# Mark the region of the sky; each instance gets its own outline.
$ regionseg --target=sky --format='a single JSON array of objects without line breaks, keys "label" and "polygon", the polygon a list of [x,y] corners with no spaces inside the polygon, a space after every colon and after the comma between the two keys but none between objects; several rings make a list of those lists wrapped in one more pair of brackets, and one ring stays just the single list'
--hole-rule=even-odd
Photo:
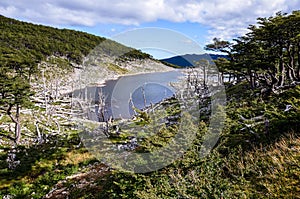
[{"label": "sky", "polygon": [[[5,16],[24,21],[40,24],[49,25],[54,27],[74,29],[105,37],[114,39],[118,35],[135,29],[152,28],[161,28],[170,30],[183,35],[199,45],[203,48],[207,44],[215,37],[230,41],[234,38],[244,35],[247,31],[247,27],[251,24],[255,24],[258,17],[269,17],[280,11],[289,13],[294,10],[300,10],[300,0],[0,0],[0,14]],[[156,58],[163,58],[169,56],[169,53],[156,52],[148,48],[148,52]]]}]

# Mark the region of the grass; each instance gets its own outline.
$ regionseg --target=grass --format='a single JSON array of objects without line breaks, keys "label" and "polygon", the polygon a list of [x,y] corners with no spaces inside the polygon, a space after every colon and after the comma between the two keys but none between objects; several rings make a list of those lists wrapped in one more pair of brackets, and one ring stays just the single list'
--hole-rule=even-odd
[{"label": "grass", "polygon": [[244,193],[239,195],[245,198],[254,197],[254,198],[259,197],[284,198],[293,198],[300,193],[300,189],[296,185],[300,183],[299,174],[300,170],[299,166],[300,156],[300,140],[299,135],[291,134],[281,138],[274,144],[266,147],[260,146],[247,153],[241,151],[237,152],[237,158],[235,154],[233,154],[228,157],[225,162],[226,164],[225,171],[227,171],[230,178],[239,177],[238,181],[243,182],[234,184],[233,188],[229,195],[234,195],[234,193]]},{"label": "grass", "polygon": [[14,170],[8,170],[5,161],[8,153],[1,152],[1,163],[0,174],[2,177],[0,187],[0,196],[7,194],[13,195],[17,197],[34,198],[40,198],[50,191],[51,187],[59,181],[64,179],[68,176],[77,172],[83,167],[95,161],[95,159],[90,153],[80,146],[79,139],[73,136],[69,136],[69,138],[58,136],[51,138],[50,142],[42,145],[30,146],[29,148],[20,146],[17,149],[16,158],[22,163]]},{"label": "grass", "polygon": [[300,181],[299,177],[300,173],[300,139],[299,134],[293,133],[282,136],[274,145],[256,147],[249,151],[245,151],[241,148],[237,148],[225,157],[215,150],[208,156],[203,159],[199,159],[195,158],[196,151],[190,150],[182,159],[177,161],[173,164],[161,170],[147,174],[133,174],[117,172],[113,173],[106,183],[100,185],[105,186],[100,194],[103,198],[157,198],[249,198],[299,198],[300,189],[299,186]]},{"label": "grass", "polygon": [[75,151],[67,152],[65,155],[65,156],[64,160],[61,161],[61,165],[65,166],[70,165],[78,165],[87,161],[90,160],[94,159],[94,156],[90,153],[89,152],[84,150],[85,151],[79,152],[80,151]]},{"label": "grass", "polygon": [[122,68],[119,66],[115,64],[110,63],[106,64],[108,65],[108,69],[111,71],[113,71],[117,73],[118,74],[125,74],[129,72],[127,69]]},{"label": "grass", "polygon": [[264,198],[294,198],[299,197],[300,189],[298,185],[300,184],[300,139],[299,135],[293,133],[285,135],[281,138],[273,145],[266,147],[261,146],[248,153],[243,154],[242,150],[235,154],[231,154],[225,161],[227,175],[233,176],[231,178],[238,175],[239,181],[244,183],[235,183],[232,190],[227,194],[235,196],[235,193],[240,193],[239,196],[246,198],[252,197],[257,198],[257,197]]}]

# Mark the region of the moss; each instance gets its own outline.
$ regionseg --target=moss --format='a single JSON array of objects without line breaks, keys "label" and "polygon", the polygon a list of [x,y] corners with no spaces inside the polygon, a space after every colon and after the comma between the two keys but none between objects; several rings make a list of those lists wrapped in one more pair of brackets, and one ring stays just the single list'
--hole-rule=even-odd
[{"label": "moss", "polygon": [[1,124],[8,123],[12,122],[11,121],[10,117],[6,115],[2,115],[0,121]]}]

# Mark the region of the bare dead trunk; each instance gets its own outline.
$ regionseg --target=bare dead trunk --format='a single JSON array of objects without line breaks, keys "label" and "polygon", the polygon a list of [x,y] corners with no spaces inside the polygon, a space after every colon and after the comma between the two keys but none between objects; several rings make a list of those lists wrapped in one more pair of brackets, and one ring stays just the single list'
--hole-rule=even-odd
[{"label": "bare dead trunk", "polygon": [[295,69],[289,66],[288,67],[289,73],[289,77],[291,81],[294,81],[298,79],[295,72]]},{"label": "bare dead trunk", "polygon": [[43,69],[42,73],[43,83],[43,91],[44,97],[45,109],[47,115],[48,113],[48,106],[47,91],[46,80],[45,76],[44,72],[45,73]]},{"label": "bare dead trunk", "polygon": [[38,138],[36,139],[38,139],[38,143],[41,143],[42,141],[42,133],[40,131],[38,123],[39,124],[38,120],[37,122],[36,120],[35,125]]},{"label": "bare dead trunk", "polygon": [[106,101],[107,96],[104,95],[101,88],[100,89],[98,92],[98,117],[99,121],[100,121],[104,122],[108,120],[110,118],[105,118]]},{"label": "bare dead trunk", "polygon": [[206,73],[206,65],[204,63],[204,71],[203,69],[204,75],[204,81],[203,79],[204,83],[203,81],[204,84],[203,84],[206,89],[206,80],[207,82],[206,78],[207,74]]},{"label": "bare dead trunk", "polygon": [[221,72],[221,82],[224,82],[224,72]]},{"label": "bare dead trunk", "polygon": [[137,115],[137,112],[136,112],[134,104],[132,98],[132,93],[130,93],[129,105],[130,103],[134,113],[134,115]]},{"label": "bare dead trunk", "polygon": [[288,64],[287,72],[287,76],[289,79],[289,80],[293,81],[297,79],[295,73],[295,57],[294,59],[295,52],[295,48],[290,46],[289,46],[287,50],[289,59]]},{"label": "bare dead trunk", "polygon": [[55,84],[56,88],[55,89],[55,97],[56,101],[58,99],[58,95],[59,89],[58,91],[59,86],[57,77],[56,76]]},{"label": "bare dead trunk", "polygon": [[20,107],[17,103],[16,108],[16,112],[15,117],[13,116],[11,112],[12,106],[13,105],[10,105],[7,111],[7,114],[15,124],[15,142],[18,143],[20,142],[21,136],[21,132],[20,115]]},{"label": "bare dead trunk", "polygon": [[255,77],[251,71],[250,72],[249,76],[250,74],[250,80],[251,88],[254,89],[255,87]]},{"label": "bare dead trunk", "polygon": [[144,104],[144,108],[146,108],[147,105],[146,100],[146,96],[144,86],[140,89],[142,89],[142,92]]},{"label": "bare dead trunk", "polygon": [[21,127],[20,122],[17,122],[16,124],[15,131],[15,135],[16,143],[19,143],[21,138]]},{"label": "bare dead trunk", "polygon": [[286,72],[283,60],[283,59],[281,56],[279,63],[279,76],[278,81],[279,79],[278,84],[279,86],[283,86],[285,81],[285,72]]},{"label": "bare dead trunk", "polygon": [[297,80],[300,81],[300,41],[297,46],[297,51],[298,59],[298,63],[297,76]]}]

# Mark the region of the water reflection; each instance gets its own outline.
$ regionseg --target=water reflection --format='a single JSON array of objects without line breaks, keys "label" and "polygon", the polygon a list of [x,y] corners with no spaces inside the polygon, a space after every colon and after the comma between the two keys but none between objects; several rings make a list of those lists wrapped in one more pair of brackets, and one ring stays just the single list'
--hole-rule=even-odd
[{"label": "water reflection", "polygon": [[97,104],[95,110],[97,115],[99,116],[98,121],[106,121],[113,117],[114,119],[119,118],[131,118],[134,114],[133,106],[139,109],[144,109],[144,108],[157,103],[173,96],[174,94],[174,89],[170,86],[169,82],[176,82],[183,74],[179,71],[173,71],[169,72],[165,72],[142,74],[138,75],[126,76],[120,78],[116,80],[112,80],[106,81],[105,86],[101,87],[97,87],[95,91],[95,104]]}]

